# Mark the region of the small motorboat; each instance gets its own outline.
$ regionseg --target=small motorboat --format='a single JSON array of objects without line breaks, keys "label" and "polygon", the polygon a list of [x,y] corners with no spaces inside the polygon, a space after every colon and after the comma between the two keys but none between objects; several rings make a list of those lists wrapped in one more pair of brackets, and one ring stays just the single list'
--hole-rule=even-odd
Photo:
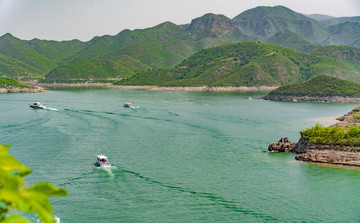
[{"label": "small motorboat", "polygon": [[124,107],[131,108],[132,107],[132,103],[126,103],[125,102]]},{"label": "small motorboat", "polygon": [[108,163],[108,158],[104,155],[97,155],[97,160],[95,164],[95,165],[99,167],[102,166],[110,166],[109,161]]},{"label": "small motorboat", "polygon": [[29,104],[30,108],[37,109],[46,109],[46,107],[44,103],[43,105],[39,102],[34,102],[31,104]]}]

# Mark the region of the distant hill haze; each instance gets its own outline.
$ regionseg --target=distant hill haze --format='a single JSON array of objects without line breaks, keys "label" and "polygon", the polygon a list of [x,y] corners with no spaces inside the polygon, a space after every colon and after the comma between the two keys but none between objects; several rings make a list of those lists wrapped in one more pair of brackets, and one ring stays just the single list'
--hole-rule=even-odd
[{"label": "distant hill haze", "polygon": [[[337,18],[325,16],[305,16],[282,6],[274,7],[258,7],[246,11],[231,19],[223,15],[218,15],[210,13],[192,20],[191,24],[177,25],[167,21],[151,28],[134,30],[124,30],[114,36],[106,35],[94,38],[86,43],[78,40],[66,41],[53,41],[34,39],[29,41],[21,40],[9,34],[0,37],[0,77],[6,77],[22,81],[33,80],[41,80],[47,82],[108,82],[125,78],[129,78],[144,71],[162,68],[171,68],[179,64],[187,58],[203,49],[239,42],[255,42],[259,41],[292,48],[304,52],[309,52],[324,45],[340,45],[360,47],[359,32],[359,21],[357,17]],[[348,76],[354,79],[352,72]],[[283,82],[292,82],[285,78]],[[333,19],[337,22],[327,22]],[[276,84],[282,84],[275,81]]]}]

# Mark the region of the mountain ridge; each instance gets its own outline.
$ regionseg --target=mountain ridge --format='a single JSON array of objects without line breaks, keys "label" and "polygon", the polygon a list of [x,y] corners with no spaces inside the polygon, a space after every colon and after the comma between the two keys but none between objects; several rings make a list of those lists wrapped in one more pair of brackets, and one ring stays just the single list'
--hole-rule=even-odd
[{"label": "mountain ridge", "polygon": [[[342,25],[326,26],[319,21],[314,20],[283,6],[267,7],[260,6],[241,13],[233,19],[220,15],[209,13],[192,20],[190,24],[178,25],[168,21],[147,29],[123,30],[114,36],[106,35],[95,37],[86,43],[78,40],[64,41],[56,41],[35,39],[28,41],[19,39],[9,34],[0,37],[0,76],[8,77],[19,80],[43,79],[46,75],[50,75],[48,79],[55,80],[58,71],[59,79],[63,80],[64,74],[67,72],[71,74],[70,80],[76,81],[77,76],[81,81],[85,79],[94,81],[112,78],[126,78],[148,69],[170,68],[176,65],[194,53],[206,48],[240,42],[258,41],[275,44],[307,52],[317,48],[324,44],[360,46],[360,41],[357,30],[358,24],[342,23]],[[245,20],[245,25],[239,25],[239,18],[247,16],[251,19]],[[246,32],[246,26],[254,26],[257,28],[252,32]],[[94,68],[89,72],[83,68],[87,66]],[[101,78],[95,72],[105,75]],[[261,34],[260,30],[265,30],[265,34]],[[135,68],[135,63],[140,69]],[[131,61],[127,65],[125,61]],[[123,57],[123,61],[118,59]]]}]

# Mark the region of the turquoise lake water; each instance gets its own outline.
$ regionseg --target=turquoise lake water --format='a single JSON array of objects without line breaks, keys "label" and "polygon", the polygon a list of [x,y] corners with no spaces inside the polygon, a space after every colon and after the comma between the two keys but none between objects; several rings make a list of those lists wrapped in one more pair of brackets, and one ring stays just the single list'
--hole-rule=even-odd
[{"label": "turquoise lake water", "polygon": [[[162,92],[139,90],[96,89],[62,89],[47,93],[7,94],[0,95],[0,144],[11,144],[10,153],[34,171],[25,179],[29,185],[42,181],[49,181],[68,190],[69,197],[51,198],[55,214],[64,222],[252,222],[360,222],[360,169],[335,167],[296,162],[293,154],[272,154],[263,152],[270,143],[286,136],[296,142],[300,136],[299,131],[319,123],[326,125],[333,123],[331,117],[341,116],[357,106],[353,104],[282,102],[243,99],[247,97],[260,97],[266,93]],[[106,154],[113,167],[109,169],[94,167],[97,154]],[[51,109],[41,110],[32,110],[27,105],[34,101],[40,101]],[[125,102],[132,102],[135,107],[131,109],[122,107]]]}]

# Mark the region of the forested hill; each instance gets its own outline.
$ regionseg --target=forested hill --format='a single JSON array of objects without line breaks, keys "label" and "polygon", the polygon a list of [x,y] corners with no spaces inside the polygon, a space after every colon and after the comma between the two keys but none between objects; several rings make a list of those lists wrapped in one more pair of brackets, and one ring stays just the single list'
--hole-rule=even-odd
[{"label": "forested hill", "polygon": [[293,49],[267,44],[249,42],[247,43],[237,43],[203,50],[191,56],[179,64],[175,68],[167,69],[156,69],[138,74],[130,78],[122,80],[116,83],[122,85],[148,85],[171,86],[277,86],[303,82],[317,75],[329,75],[351,80],[356,82],[360,82],[360,49],[351,47],[323,47],[308,53],[293,50]]},{"label": "forested hill", "polygon": [[276,100],[291,101],[295,100],[300,101],[319,101],[342,102],[353,102],[360,103],[360,84],[337,78],[323,75],[320,75],[315,77],[304,83],[288,85],[282,86],[274,90],[264,97],[264,99],[271,100]]}]

